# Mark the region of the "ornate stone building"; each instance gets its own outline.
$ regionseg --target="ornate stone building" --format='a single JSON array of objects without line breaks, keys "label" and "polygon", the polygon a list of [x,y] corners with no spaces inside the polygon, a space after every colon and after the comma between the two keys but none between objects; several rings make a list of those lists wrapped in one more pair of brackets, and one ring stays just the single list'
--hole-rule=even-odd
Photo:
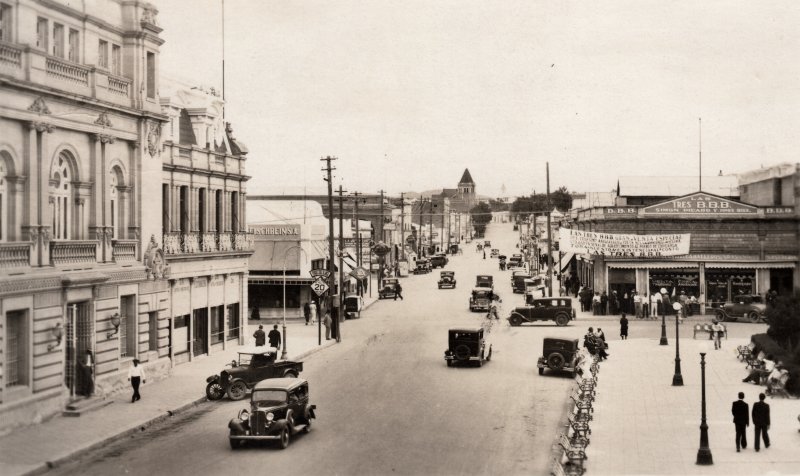
[{"label": "ornate stone building", "polygon": [[152,369],[169,366],[168,295],[160,244],[161,232],[158,215],[146,212],[158,203],[162,187],[158,180],[145,180],[161,175],[161,129],[166,120],[159,103],[158,59],[161,40],[154,6],[142,1],[96,0],[92,2],[0,0],[0,420],[5,428],[60,412],[66,403],[82,395],[103,394],[124,383],[128,366],[135,357]]}]

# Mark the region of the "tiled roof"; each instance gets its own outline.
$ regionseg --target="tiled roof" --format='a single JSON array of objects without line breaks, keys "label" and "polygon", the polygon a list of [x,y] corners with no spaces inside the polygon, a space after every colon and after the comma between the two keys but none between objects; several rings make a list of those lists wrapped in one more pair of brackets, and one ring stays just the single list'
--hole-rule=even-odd
[{"label": "tiled roof", "polygon": [[470,184],[475,184],[468,169],[465,169],[465,170],[460,181],[459,180],[459,184],[465,183]]}]

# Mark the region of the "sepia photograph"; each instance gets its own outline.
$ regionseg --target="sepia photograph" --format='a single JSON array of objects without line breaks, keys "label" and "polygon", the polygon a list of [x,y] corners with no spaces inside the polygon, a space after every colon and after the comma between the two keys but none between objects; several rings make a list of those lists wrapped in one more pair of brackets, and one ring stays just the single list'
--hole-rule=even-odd
[{"label": "sepia photograph", "polygon": [[615,475],[800,475],[800,1],[604,0],[0,0],[0,476],[165,476],[278,474],[306,476]]}]

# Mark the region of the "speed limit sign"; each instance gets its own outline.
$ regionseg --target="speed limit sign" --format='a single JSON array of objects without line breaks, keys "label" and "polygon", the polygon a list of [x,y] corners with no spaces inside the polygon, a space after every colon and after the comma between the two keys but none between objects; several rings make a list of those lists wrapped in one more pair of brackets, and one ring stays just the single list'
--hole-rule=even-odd
[{"label": "speed limit sign", "polygon": [[323,295],[329,288],[328,284],[323,280],[323,279],[319,278],[314,281],[311,285],[312,290],[319,296]]}]

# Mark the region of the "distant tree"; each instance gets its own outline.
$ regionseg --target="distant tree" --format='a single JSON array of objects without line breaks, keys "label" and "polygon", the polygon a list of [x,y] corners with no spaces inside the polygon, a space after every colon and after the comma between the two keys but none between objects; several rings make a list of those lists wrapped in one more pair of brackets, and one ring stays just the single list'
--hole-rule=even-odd
[{"label": "distant tree", "polygon": [[503,201],[494,199],[490,199],[489,201],[489,205],[492,211],[495,212],[505,211],[509,210],[509,205]]},{"label": "distant tree", "polygon": [[800,352],[800,297],[794,296],[792,297],[779,297],[775,300],[774,305],[768,308],[766,314],[766,319],[769,324],[767,334],[779,345],[788,352]]},{"label": "distant tree", "polygon": [[561,212],[565,212],[571,209],[572,205],[572,197],[568,190],[565,186],[561,186],[555,191],[550,194],[550,200],[551,204]]},{"label": "distant tree", "polygon": [[473,207],[470,211],[472,221],[475,232],[478,236],[483,236],[485,232],[486,226],[492,220],[492,211],[490,205],[485,202],[480,202],[479,204]]}]

